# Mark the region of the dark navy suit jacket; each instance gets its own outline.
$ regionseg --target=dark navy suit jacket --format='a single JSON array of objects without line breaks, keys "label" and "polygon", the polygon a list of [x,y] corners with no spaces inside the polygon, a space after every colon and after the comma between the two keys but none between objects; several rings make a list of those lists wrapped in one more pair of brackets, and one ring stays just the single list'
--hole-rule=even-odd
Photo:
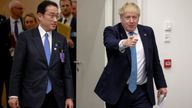
[{"label": "dark navy suit jacket", "polygon": [[[127,37],[126,33],[122,26],[120,22],[118,25],[106,27],[104,31],[104,44],[106,48],[107,54],[108,62],[96,86],[95,91],[96,94],[107,103],[114,104],[118,101],[123,90],[126,85],[128,79],[130,75],[131,65],[131,59],[130,48],[126,48],[124,53],[120,52],[119,49],[119,44],[120,40],[128,38]],[[146,63],[146,67],[145,71],[147,72],[147,81],[146,86],[147,92],[149,99],[152,104],[155,104],[154,90],[153,83],[153,79],[154,79],[157,89],[158,89],[162,87],[167,87],[165,79],[163,73],[162,68],[160,64],[158,52],[155,40],[154,32],[153,32],[152,28],[148,27],[149,26],[138,25],[137,27],[143,44]]]},{"label": "dark navy suit jacket", "polygon": [[[59,108],[64,108],[64,103],[66,98],[74,98],[72,75],[72,73],[70,67],[69,55],[67,43],[65,37],[60,34],[54,31],[52,31],[52,49],[50,61],[50,64],[48,65],[45,54],[40,34],[38,28],[34,28],[36,29],[29,30],[21,33],[18,39],[16,47],[16,52],[15,52],[13,64],[10,83],[10,92],[9,96],[18,96],[20,101],[20,105],[23,107],[38,108],[43,104],[46,94],[47,83],[48,81],[48,76],[51,81],[52,85],[52,89]],[[61,61],[60,54],[62,51],[64,54],[64,62]]]}]

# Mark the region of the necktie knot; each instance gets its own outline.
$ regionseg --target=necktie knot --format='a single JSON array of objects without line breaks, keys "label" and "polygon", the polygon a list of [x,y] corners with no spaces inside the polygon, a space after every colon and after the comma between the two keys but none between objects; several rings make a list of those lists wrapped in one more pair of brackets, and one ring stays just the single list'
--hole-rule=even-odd
[{"label": "necktie knot", "polygon": [[131,36],[133,36],[134,32],[129,32],[128,34]]},{"label": "necktie knot", "polygon": [[67,21],[67,19],[64,19],[64,25]]},{"label": "necktie knot", "polygon": [[19,23],[18,22],[18,20],[15,20],[15,24]]},{"label": "necktie knot", "polygon": [[48,33],[45,33],[45,38],[48,38],[49,37]]}]

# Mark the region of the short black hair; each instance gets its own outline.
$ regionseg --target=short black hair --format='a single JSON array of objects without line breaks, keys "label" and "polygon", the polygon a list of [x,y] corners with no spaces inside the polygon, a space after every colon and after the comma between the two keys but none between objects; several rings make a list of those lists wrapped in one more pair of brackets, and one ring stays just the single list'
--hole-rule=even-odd
[{"label": "short black hair", "polygon": [[45,0],[39,4],[37,9],[37,13],[42,13],[43,15],[46,11],[46,7],[52,5],[50,6],[54,6],[58,8],[58,5],[54,2],[49,0]]}]

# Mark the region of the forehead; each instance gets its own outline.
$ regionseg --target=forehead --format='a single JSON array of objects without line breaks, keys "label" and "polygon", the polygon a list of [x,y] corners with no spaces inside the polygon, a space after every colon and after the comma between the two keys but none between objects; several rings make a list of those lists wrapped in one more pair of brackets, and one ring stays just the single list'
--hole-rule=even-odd
[{"label": "forehead", "polygon": [[46,7],[46,12],[54,13],[58,13],[58,8],[52,5],[50,5]]},{"label": "forehead", "polygon": [[69,0],[63,0],[59,2],[62,4],[65,5],[70,5],[71,4]]},{"label": "forehead", "polygon": [[127,13],[131,14],[134,14],[138,15],[139,14],[138,10],[134,7],[132,6],[128,6],[130,7],[126,7],[124,13],[125,14],[129,14]]},{"label": "forehead", "polygon": [[13,2],[10,4],[11,9],[12,8],[23,8],[23,4],[21,2],[17,1]]},{"label": "forehead", "polygon": [[26,20],[34,20],[35,18],[30,16],[26,16],[25,19]]}]

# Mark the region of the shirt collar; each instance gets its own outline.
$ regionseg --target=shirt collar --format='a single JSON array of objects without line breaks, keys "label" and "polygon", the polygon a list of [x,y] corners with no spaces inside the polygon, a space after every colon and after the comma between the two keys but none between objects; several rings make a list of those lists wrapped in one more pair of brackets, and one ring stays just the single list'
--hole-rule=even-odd
[{"label": "shirt collar", "polygon": [[[132,32],[134,32],[134,34],[138,35],[139,34],[137,26],[136,29]],[[128,30],[127,32],[126,30],[126,34],[129,34]]]},{"label": "shirt collar", "polygon": [[50,30],[50,32],[46,32],[41,26],[40,24],[38,27],[40,34],[40,35],[42,39],[45,34],[45,33],[49,33],[48,34],[50,37],[52,33]]},{"label": "shirt collar", "polygon": [[16,20],[19,22],[21,22],[21,19],[16,19],[15,19],[10,16],[10,22],[14,23]]},{"label": "shirt collar", "polygon": [[72,13],[69,17],[65,17],[63,16],[62,21],[63,23],[66,18],[68,20],[66,21],[71,21],[73,17]]}]

